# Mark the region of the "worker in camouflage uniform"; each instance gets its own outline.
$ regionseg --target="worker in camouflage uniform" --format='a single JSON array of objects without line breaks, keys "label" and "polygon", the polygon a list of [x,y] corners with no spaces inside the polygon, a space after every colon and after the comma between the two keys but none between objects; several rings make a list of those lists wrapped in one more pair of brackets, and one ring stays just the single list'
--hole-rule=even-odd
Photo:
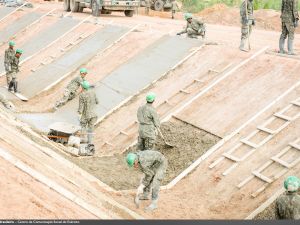
[{"label": "worker in camouflage uniform", "polygon": [[153,104],[155,100],[155,95],[154,93],[149,93],[146,97],[146,101],[148,102],[144,105],[139,107],[138,111],[137,112],[137,117],[139,124],[139,132],[137,148],[138,150],[142,150],[153,149],[155,144],[156,137],[160,126],[160,122],[156,111],[153,106]]},{"label": "worker in camouflage uniform", "polygon": [[15,107],[12,103],[7,100],[4,95],[0,94],[0,101],[6,108],[11,110],[14,111]]},{"label": "worker in camouflage uniform", "polygon": [[139,169],[144,173],[144,177],[141,182],[137,190],[135,198],[135,204],[139,207],[139,200],[150,200],[149,195],[152,187],[152,201],[150,205],[145,210],[152,210],[157,208],[158,197],[159,197],[160,184],[163,179],[165,175],[168,163],[167,160],[162,153],[152,150],[146,150],[144,151],[140,151],[136,153],[129,153],[126,158],[127,163],[130,167],[134,166],[134,168]]},{"label": "worker in camouflage uniform", "polygon": [[148,15],[149,15],[150,8],[151,2],[150,1],[152,0],[145,0],[145,14]]},{"label": "worker in camouflage uniform", "polygon": [[64,105],[69,101],[75,98],[77,90],[80,88],[81,84],[85,79],[85,77],[87,74],[87,69],[85,68],[81,68],[80,71],[80,76],[75,77],[74,79],[70,81],[70,82],[67,86],[64,92],[64,95],[62,99],[57,102],[54,108],[55,109],[56,109]]},{"label": "worker in camouflage uniform", "polygon": [[172,12],[171,17],[173,20],[175,18],[175,14],[176,12],[179,8],[177,2],[174,0],[172,2],[171,14]]},{"label": "worker in camouflage uniform", "polygon": [[187,24],[185,29],[177,34],[178,35],[180,35],[186,33],[189,38],[196,38],[199,36],[201,36],[203,38],[205,38],[205,34],[206,30],[204,22],[201,21],[197,19],[193,18],[192,14],[190,13],[186,13],[184,16],[185,20],[187,20]]},{"label": "worker in camouflage uniform", "polygon": [[10,64],[12,60],[15,55],[15,49],[14,51],[15,42],[11,41],[10,40],[8,49],[5,50],[4,65],[6,73],[7,82],[7,86],[9,86],[10,81],[11,81],[9,76],[8,76],[10,72],[11,68],[10,69]]},{"label": "worker in camouflage uniform", "polygon": [[79,105],[78,112],[80,120],[81,130],[82,128],[82,134],[87,134],[87,140],[88,144],[92,144],[93,133],[95,124],[97,120],[97,116],[95,112],[95,105],[99,103],[99,102],[94,91],[91,90],[90,87],[89,83],[87,81],[83,81],[82,84],[83,91],[80,93],[79,98]]},{"label": "worker in camouflage uniform", "polygon": [[245,47],[245,43],[247,38],[248,38],[248,42],[252,31],[252,26],[256,25],[255,24],[255,21],[253,11],[253,0],[244,0],[241,5],[240,9],[241,25],[242,23],[241,30],[241,41],[239,49],[243,51],[247,51]]},{"label": "worker in camouflage uniform", "polygon": [[18,89],[17,74],[19,71],[19,66],[20,58],[23,52],[21,49],[17,49],[15,54],[9,64],[10,70],[7,76],[9,81],[8,90],[11,91],[15,91],[13,92],[18,93]]},{"label": "worker in camouflage uniform", "polygon": [[294,55],[293,46],[295,28],[298,27],[299,16],[298,13],[298,1],[296,0],[282,0],[281,12],[282,32],[279,42],[279,51],[281,54],[285,53],[284,48],[285,39],[288,37],[288,54],[290,55]]},{"label": "worker in camouflage uniform", "polygon": [[284,182],[284,187],[286,190],[286,192],[279,196],[276,201],[276,207],[275,205],[276,211],[276,217],[279,219],[300,220],[300,197],[297,192],[298,192],[300,184],[300,179],[294,176],[289,176]]}]

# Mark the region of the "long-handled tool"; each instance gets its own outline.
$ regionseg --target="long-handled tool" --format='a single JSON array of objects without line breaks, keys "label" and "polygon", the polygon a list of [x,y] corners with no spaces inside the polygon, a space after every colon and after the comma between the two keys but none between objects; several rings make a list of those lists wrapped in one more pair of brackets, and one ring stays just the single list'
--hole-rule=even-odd
[{"label": "long-handled tool", "polygon": [[172,148],[175,146],[171,144],[166,141],[160,129],[158,129],[158,131],[164,142],[165,146],[170,147],[168,148]]}]

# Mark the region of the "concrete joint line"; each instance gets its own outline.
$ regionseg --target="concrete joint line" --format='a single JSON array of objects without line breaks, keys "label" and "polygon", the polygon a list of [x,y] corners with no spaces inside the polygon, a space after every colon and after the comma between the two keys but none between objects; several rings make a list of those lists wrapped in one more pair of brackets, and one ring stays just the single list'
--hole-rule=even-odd
[{"label": "concrete joint line", "polygon": [[24,4],[18,7],[13,11],[1,19],[0,22],[1,22],[6,18],[13,14],[15,12],[22,8],[24,6],[25,6],[26,3],[24,3]]},{"label": "concrete joint line", "polygon": [[[46,46],[41,49],[32,55],[21,61],[20,64],[21,65],[32,58],[52,45],[56,42],[60,40],[67,35],[77,28],[83,23],[87,20],[91,18],[92,17],[91,15],[87,17],[81,21],[76,25],[70,29],[70,30],[66,32],[61,36],[57,38],[57,39],[50,43]],[[5,75],[5,71],[4,73],[0,74],[0,77],[4,75]]]},{"label": "concrete joint line", "polygon": [[[253,121],[272,106],[283,98],[300,85],[300,81],[299,81],[291,87],[286,91],[265,107],[236,130],[230,134],[225,137],[221,140],[203,155],[199,158],[191,165],[174,179],[167,185],[161,188],[165,189],[169,189],[173,187],[183,178],[198,166],[200,163],[211,155],[227,142],[229,140],[233,137],[249,124]],[[265,48],[258,52],[248,59],[243,62],[243,65],[249,61],[263,52]],[[238,69],[237,66],[230,71],[224,75],[229,75],[228,73],[231,72],[231,73]],[[214,85],[209,86],[213,88]],[[219,79],[220,82],[223,79]],[[178,110],[178,112],[180,111],[182,110]],[[165,118],[164,121],[166,121]]]},{"label": "concrete joint line", "polygon": [[272,202],[276,200],[277,197],[281,195],[281,194],[285,192],[285,190],[286,189],[282,188],[276,192],[268,199],[261,205],[256,209],[249,215],[244,219],[247,220],[251,220],[261,212],[267,208]]},{"label": "concrete joint line", "polygon": [[101,219],[110,219],[110,217],[104,212],[103,212],[97,208],[87,203],[83,200],[79,198],[74,194],[61,186],[45,176],[28,166],[24,163],[10,154],[6,151],[4,149],[0,148],[0,156],[4,159],[12,164],[19,169],[28,174],[35,179],[40,182],[54,190],[66,198],[75,203],[92,214]]}]

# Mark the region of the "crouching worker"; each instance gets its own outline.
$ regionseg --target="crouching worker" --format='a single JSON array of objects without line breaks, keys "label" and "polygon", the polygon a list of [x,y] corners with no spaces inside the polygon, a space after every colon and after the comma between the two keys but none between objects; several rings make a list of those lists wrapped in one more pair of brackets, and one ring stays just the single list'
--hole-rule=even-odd
[{"label": "crouching worker", "polygon": [[192,14],[190,13],[186,13],[184,16],[184,17],[187,22],[186,28],[182,31],[176,34],[179,35],[186,33],[189,38],[198,38],[198,36],[200,36],[204,39],[205,38],[205,34],[206,30],[204,22],[201,21],[197,19],[193,18]]},{"label": "crouching worker", "polygon": [[153,210],[157,208],[158,198],[159,196],[160,184],[164,177],[166,172],[167,166],[168,165],[167,160],[162,153],[152,150],[143,150],[145,151],[140,151],[136,153],[128,153],[126,160],[129,166],[134,168],[139,169],[144,173],[144,177],[141,182],[139,186],[134,200],[137,207],[139,207],[139,200],[149,200],[150,192],[152,188],[152,201],[150,205],[144,209],[147,210]]},{"label": "crouching worker", "polygon": [[87,145],[90,150],[91,154],[95,153],[94,152],[93,135],[94,127],[97,121],[97,115],[95,111],[95,107],[99,102],[97,97],[94,91],[90,89],[90,85],[87,80],[81,83],[82,87],[82,89],[83,89],[79,96],[79,106],[78,111],[81,128],[81,132],[83,136],[84,137],[82,142],[86,143],[87,141]]},{"label": "crouching worker", "polygon": [[7,76],[7,80],[9,83],[8,90],[12,92],[13,90],[16,93],[18,93],[18,89],[17,74],[19,71],[19,64],[20,58],[23,52],[21,49],[17,49],[15,54],[11,61],[10,62],[10,70]]},{"label": "crouching worker", "polygon": [[284,182],[284,187],[287,191],[281,195],[277,198],[275,207],[276,209],[276,215],[277,219],[300,220],[300,197],[297,193],[299,189],[300,181],[297,177],[293,176],[289,176]]}]

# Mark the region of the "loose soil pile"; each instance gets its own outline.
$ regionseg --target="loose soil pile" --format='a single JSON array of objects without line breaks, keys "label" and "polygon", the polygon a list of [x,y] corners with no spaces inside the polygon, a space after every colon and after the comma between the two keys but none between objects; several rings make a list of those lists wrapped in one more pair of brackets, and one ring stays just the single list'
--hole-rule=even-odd
[{"label": "loose soil pile", "polygon": [[[167,184],[209,149],[219,140],[219,138],[202,130],[201,130],[190,125],[176,120],[177,121],[164,123],[162,126],[162,132],[167,140],[174,145],[174,148],[169,148],[165,146],[161,138],[158,138],[157,142],[156,149],[164,154],[168,160],[168,167],[166,175],[163,181],[163,185]],[[122,154],[117,154],[110,157],[92,157],[78,158],[69,156],[65,156],[70,160],[99,179],[117,190],[123,190],[132,189],[137,187],[142,176],[140,171],[128,167],[125,161],[125,157],[127,153],[136,151],[134,146],[126,152]]]},{"label": "loose soil pile", "polygon": [[264,210],[260,213],[254,217],[254,220],[274,220],[276,219],[275,214],[275,201],[271,204]]}]

